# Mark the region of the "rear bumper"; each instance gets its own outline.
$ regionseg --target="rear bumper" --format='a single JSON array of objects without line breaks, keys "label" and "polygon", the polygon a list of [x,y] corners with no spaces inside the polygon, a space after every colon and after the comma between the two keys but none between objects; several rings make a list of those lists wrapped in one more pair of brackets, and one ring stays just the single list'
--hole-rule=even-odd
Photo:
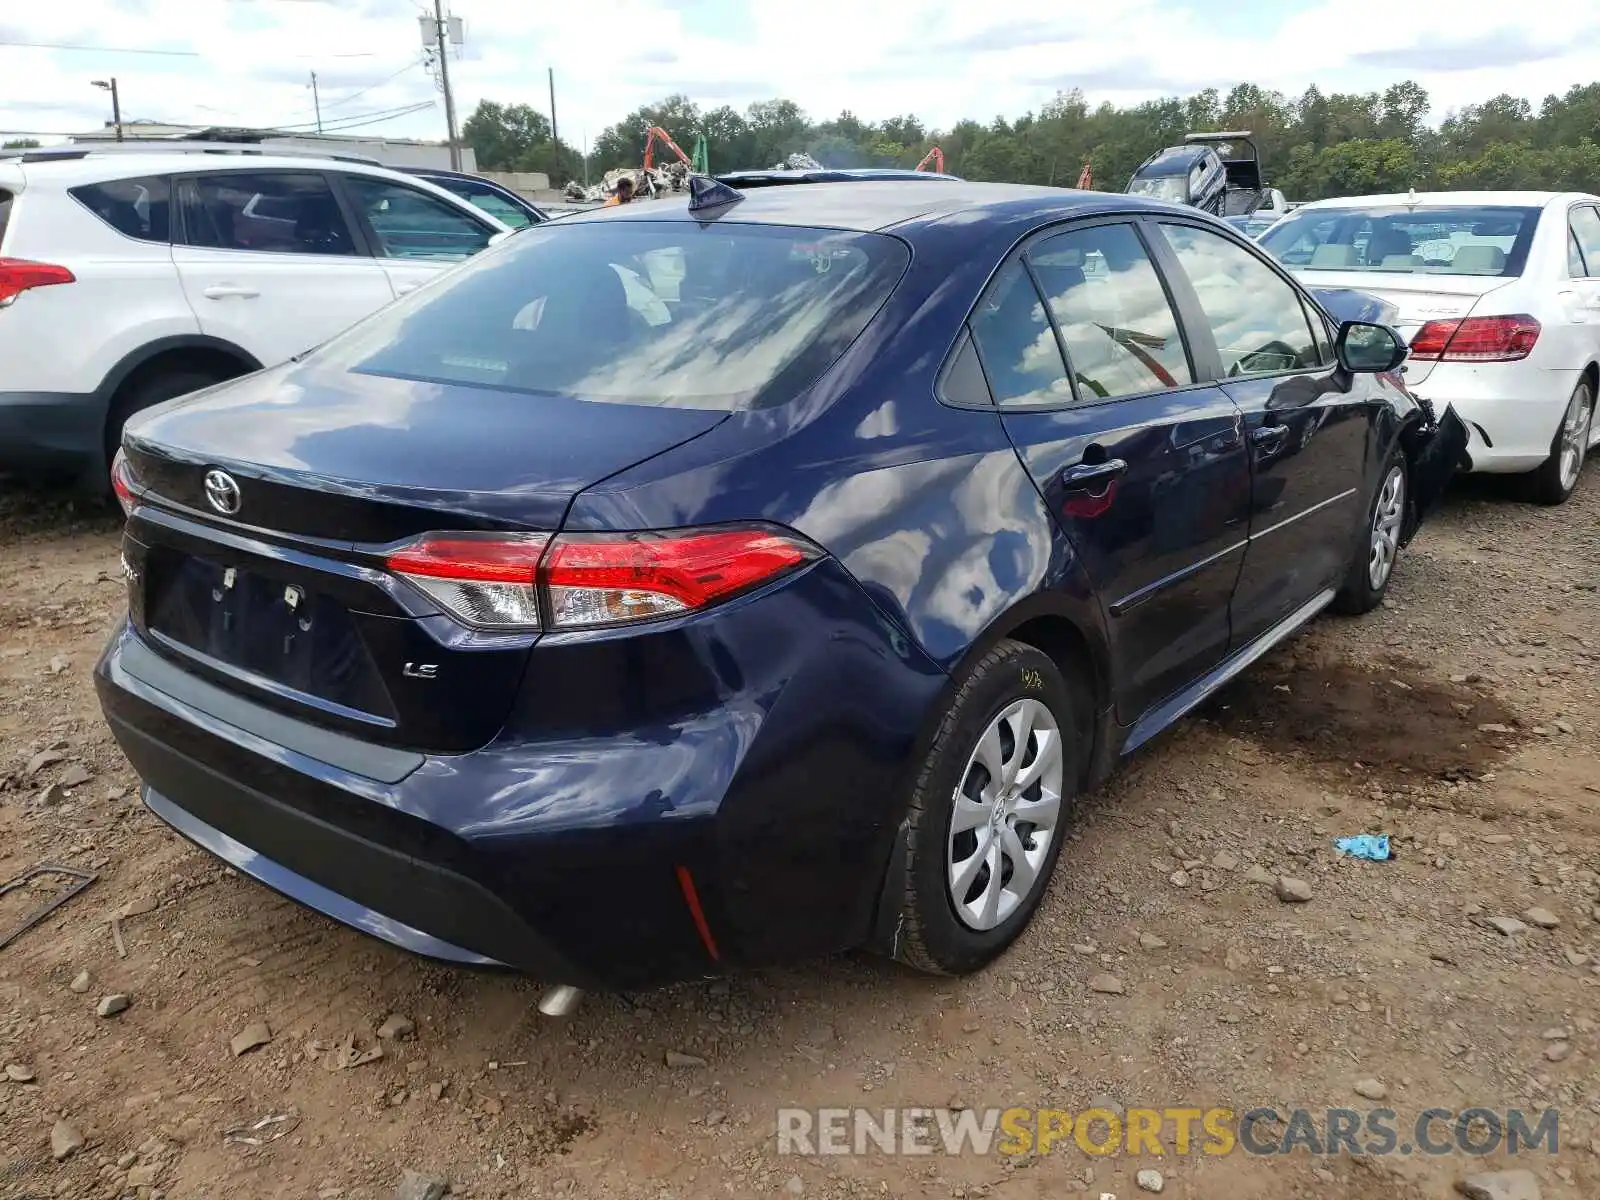
[{"label": "rear bumper", "polygon": [[0,471],[26,474],[60,472],[86,475],[99,469],[104,457],[105,402],[95,394],[0,391]]},{"label": "rear bumper", "polygon": [[1487,364],[1440,363],[1413,390],[1433,401],[1438,410],[1450,403],[1467,424],[1471,435],[1468,450],[1475,471],[1489,473],[1519,473],[1535,469],[1548,459],[1555,435],[1581,371],[1535,369],[1524,364]]},{"label": "rear bumper", "polygon": [[[460,964],[509,966],[551,983],[628,989],[830,952],[867,940],[905,793],[901,782],[925,716],[948,677],[904,646],[891,647],[863,592],[829,559],[767,595],[733,603],[676,631],[540,649],[537,680],[495,741],[470,754],[432,755],[378,746],[310,725],[198,679],[154,651],[129,624],[117,631],[95,671],[100,701],[113,733],[144,782],[146,804],[176,830],[246,874],[311,908],[410,951]],[[716,686],[703,702],[691,683],[698,663]]]}]

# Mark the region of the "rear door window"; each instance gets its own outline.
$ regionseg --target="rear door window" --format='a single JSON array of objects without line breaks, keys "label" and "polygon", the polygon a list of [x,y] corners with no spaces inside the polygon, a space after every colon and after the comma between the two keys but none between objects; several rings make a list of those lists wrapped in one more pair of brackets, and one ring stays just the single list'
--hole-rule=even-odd
[{"label": "rear door window", "polygon": [[[1115,398],[1190,385],[1194,380],[1177,321],[1157,272],[1132,225],[1116,224],[1073,230],[1049,237],[1030,248],[1027,255],[1064,343],[1067,359],[1083,400]],[[1094,258],[1104,269],[1092,278],[1083,267]]]},{"label": "rear door window", "polygon": [[238,172],[197,177],[184,182],[179,189],[186,245],[195,247],[280,254],[353,255],[358,251],[348,225],[325,176],[309,172],[262,173]]},{"label": "rear door window", "polygon": [[69,190],[71,195],[102,221],[125,236],[139,241],[166,243],[170,240],[170,180],[163,177],[138,177],[79,186]]},{"label": "rear door window", "polygon": [[13,199],[12,193],[4,189],[0,189],[0,245],[3,245],[5,234]]},{"label": "rear door window", "polygon": [[496,230],[452,205],[410,187],[374,177],[351,175],[342,177],[347,192],[372,231],[378,255],[389,258],[455,261],[469,257],[485,248]]},{"label": "rear door window", "polygon": [[609,221],[536,226],[329,343],[318,357],[349,370],[436,383],[472,385],[525,395],[556,394],[631,404],[735,410],[782,404],[809,386],[857,338],[894,289],[910,258],[904,243],[886,235],[737,224],[704,227],[683,221]]}]

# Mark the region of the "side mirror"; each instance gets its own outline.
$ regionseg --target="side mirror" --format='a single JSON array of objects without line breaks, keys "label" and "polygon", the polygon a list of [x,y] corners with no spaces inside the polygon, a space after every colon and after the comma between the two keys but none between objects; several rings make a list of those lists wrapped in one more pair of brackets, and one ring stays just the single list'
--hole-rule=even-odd
[{"label": "side mirror", "polygon": [[1408,352],[1406,344],[1396,332],[1387,326],[1357,321],[1346,321],[1340,327],[1335,346],[1335,350],[1339,364],[1352,373],[1382,373],[1395,370],[1405,362]]}]

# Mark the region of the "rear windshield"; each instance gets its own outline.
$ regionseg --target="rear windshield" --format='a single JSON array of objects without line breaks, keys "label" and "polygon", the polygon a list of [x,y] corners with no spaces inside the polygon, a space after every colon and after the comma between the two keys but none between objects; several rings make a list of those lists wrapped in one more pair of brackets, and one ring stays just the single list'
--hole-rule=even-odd
[{"label": "rear windshield", "polygon": [[3,245],[7,225],[12,204],[12,193],[4,189],[0,189],[0,245]]},{"label": "rear windshield", "polygon": [[782,404],[809,386],[862,331],[899,281],[910,257],[903,243],[886,235],[720,223],[706,227],[685,221],[605,221],[524,229],[500,248],[454,270],[413,299],[384,310],[330,343],[318,358],[353,371],[444,384],[472,385],[525,394],[561,394],[620,403],[733,410]]},{"label": "rear windshield", "polygon": [[1338,208],[1304,210],[1290,214],[1260,239],[1261,245],[1287,266],[1295,269],[1509,277],[1520,276],[1540,213],[1539,208],[1502,206],[1420,206],[1410,207]]}]

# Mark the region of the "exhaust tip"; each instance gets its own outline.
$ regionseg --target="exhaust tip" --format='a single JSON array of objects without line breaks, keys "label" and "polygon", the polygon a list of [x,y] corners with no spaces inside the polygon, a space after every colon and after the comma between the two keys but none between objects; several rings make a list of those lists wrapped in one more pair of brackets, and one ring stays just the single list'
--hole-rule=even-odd
[{"label": "exhaust tip", "polygon": [[537,1004],[538,1011],[546,1016],[559,1018],[570,1015],[578,1006],[584,994],[581,989],[568,985],[557,985],[549,988],[542,994]]}]

